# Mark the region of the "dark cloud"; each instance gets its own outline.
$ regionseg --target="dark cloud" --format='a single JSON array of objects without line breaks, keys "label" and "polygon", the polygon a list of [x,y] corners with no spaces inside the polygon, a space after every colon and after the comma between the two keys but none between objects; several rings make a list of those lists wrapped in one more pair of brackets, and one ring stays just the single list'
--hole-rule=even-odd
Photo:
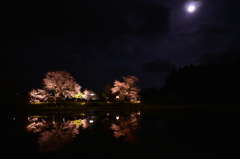
[{"label": "dark cloud", "polygon": [[118,65],[106,66],[105,65],[104,70],[111,72],[118,72],[123,73],[121,72],[126,72],[131,68],[129,66],[121,64],[116,64]]},{"label": "dark cloud", "polygon": [[8,45],[8,47],[16,46],[20,47],[24,45],[29,46],[32,40],[38,37],[53,36],[60,36],[66,33],[74,30],[78,30],[78,37],[81,42],[90,43],[94,40],[100,41],[105,40],[111,42],[112,39],[119,38],[126,35],[135,37],[148,39],[166,34],[168,32],[169,24],[168,22],[169,18],[169,10],[163,6],[155,4],[151,2],[142,0],[138,1],[134,0],[119,0],[113,1],[109,0],[103,1],[94,0],[88,1],[79,0],[81,1],[72,1],[61,3],[56,3],[50,2],[46,4],[40,1],[17,3],[11,3],[4,5],[3,9],[4,13],[1,15],[2,21],[2,25],[4,28],[3,37]]},{"label": "dark cloud", "polygon": [[196,25],[187,30],[182,31],[178,34],[181,36],[195,36],[201,34],[205,35],[206,36],[212,36],[221,34],[226,33],[227,29],[227,27],[222,25],[223,26],[212,23],[200,23]]},{"label": "dark cloud", "polygon": [[231,62],[236,61],[236,59],[239,59],[240,55],[240,50],[234,47],[230,47],[228,50],[216,52],[207,52],[201,53],[197,61],[198,62],[204,63],[206,64],[211,61],[214,64],[225,64]]},{"label": "dark cloud", "polygon": [[[143,37],[148,36],[155,36],[159,35],[164,34],[168,32],[169,22],[168,24],[169,16],[169,10],[161,5],[158,5],[148,1],[138,0],[118,0],[114,1],[110,0],[104,1],[94,1],[94,3],[91,1],[78,1],[78,4],[71,3],[65,4],[65,9],[68,15],[72,17],[79,23],[79,29],[85,31],[93,36],[103,35],[118,36],[124,34]],[[76,6],[78,8],[72,8]]]},{"label": "dark cloud", "polygon": [[107,73],[107,74],[113,78],[118,78],[125,75],[129,73],[130,70],[131,72],[131,68],[130,64],[129,64],[117,63],[119,64],[106,65],[106,64],[102,66],[102,70]]},{"label": "dark cloud", "polygon": [[156,58],[158,59],[154,59],[145,63],[144,63],[141,65],[144,70],[150,73],[164,73],[168,72],[167,73],[171,71],[175,68],[175,65],[170,62],[170,60],[166,59]]}]

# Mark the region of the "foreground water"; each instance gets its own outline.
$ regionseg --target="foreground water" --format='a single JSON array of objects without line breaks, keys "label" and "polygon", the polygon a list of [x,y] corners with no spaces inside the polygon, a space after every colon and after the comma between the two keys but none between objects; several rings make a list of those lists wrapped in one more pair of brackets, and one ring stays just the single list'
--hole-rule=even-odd
[{"label": "foreground water", "polygon": [[6,158],[13,158],[16,156],[26,158],[123,158],[212,158],[234,158],[238,156],[239,147],[237,146],[239,143],[239,111],[233,110],[186,110],[166,110],[156,109],[152,110],[148,109],[133,109],[129,110],[125,109],[99,109],[91,109],[66,111],[6,111],[2,112],[1,127],[1,146],[2,156],[6,155]]}]

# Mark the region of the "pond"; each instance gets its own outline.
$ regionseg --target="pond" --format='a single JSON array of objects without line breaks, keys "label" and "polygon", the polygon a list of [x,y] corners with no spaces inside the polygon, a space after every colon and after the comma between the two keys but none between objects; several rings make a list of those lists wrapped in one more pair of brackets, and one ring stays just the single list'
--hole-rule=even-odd
[{"label": "pond", "polygon": [[1,133],[2,155],[7,155],[7,158],[15,158],[15,156],[26,158],[108,158],[157,158],[229,158],[236,157],[239,148],[234,145],[239,145],[239,111],[209,110],[200,109],[196,110],[192,109],[191,110],[181,109],[176,110],[166,109],[100,109],[89,109],[84,110],[38,111],[6,111],[2,112],[1,125]]}]

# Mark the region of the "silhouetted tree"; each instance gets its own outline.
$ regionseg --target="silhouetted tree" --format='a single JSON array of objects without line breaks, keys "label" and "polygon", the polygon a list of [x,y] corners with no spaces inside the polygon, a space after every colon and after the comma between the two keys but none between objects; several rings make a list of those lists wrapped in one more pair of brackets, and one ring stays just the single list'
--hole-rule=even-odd
[{"label": "silhouetted tree", "polygon": [[104,89],[102,95],[102,97],[106,99],[107,100],[114,100],[115,98],[116,97],[112,94],[112,90],[111,89],[113,88],[113,84],[104,84],[100,87]]},{"label": "silhouetted tree", "polygon": [[141,102],[144,103],[158,103],[162,102],[163,98],[160,93],[159,89],[155,87],[152,87],[148,88],[142,89],[140,93],[141,97]]},{"label": "silhouetted tree", "polygon": [[161,90],[163,91],[165,95],[164,97],[165,101],[176,103],[194,104],[215,103],[238,103],[238,96],[236,92],[239,90],[239,83],[240,79],[238,73],[239,63],[240,63],[237,59],[236,61],[225,64],[218,65],[214,65],[210,62],[206,65],[202,64],[198,66],[191,65],[189,66],[185,66],[177,71],[173,71],[166,80],[164,86]]}]

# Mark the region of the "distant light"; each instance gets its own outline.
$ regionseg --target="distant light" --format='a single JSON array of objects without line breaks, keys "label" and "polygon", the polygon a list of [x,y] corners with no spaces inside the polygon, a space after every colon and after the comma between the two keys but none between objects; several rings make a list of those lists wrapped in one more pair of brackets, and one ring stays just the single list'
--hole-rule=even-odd
[{"label": "distant light", "polygon": [[16,118],[13,118],[14,121]]},{"label": "distant light", "polygon": [[93,123],[93,120],[88,121],[91,123]]},{"label": "distant light", "polygon": [[119,120],[119,116],[116,116],[116,119]]},{"label": "distant light", "polygon": [[92,94],[89,95],[94,96],[93,92]]}]

